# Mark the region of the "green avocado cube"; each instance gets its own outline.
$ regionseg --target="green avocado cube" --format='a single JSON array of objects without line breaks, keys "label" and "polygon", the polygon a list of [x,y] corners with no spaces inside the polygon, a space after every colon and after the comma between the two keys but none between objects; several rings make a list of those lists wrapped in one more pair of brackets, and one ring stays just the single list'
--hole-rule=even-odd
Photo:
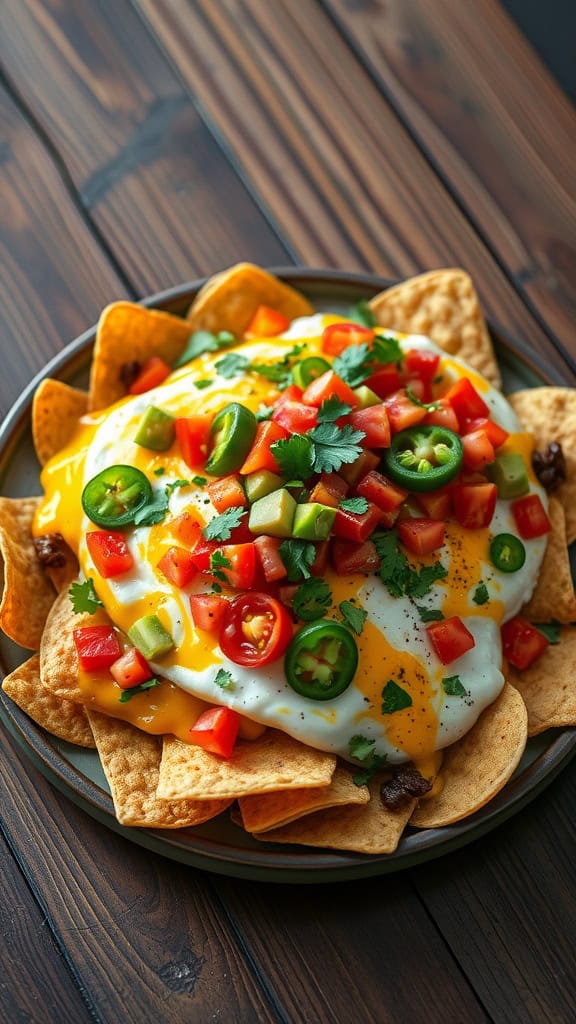
[{"label": "green avocado cube", "polygon": [[266,495],[255,502],[250,509],[249,520],[249,530],[256,535],[266,535],[281,538],[288,538],[292,536],[292,528],[296,506],[296,502],[287,489],[281,488]]},{"label": "green avocado cube", "polygon": [[292,530],[292,537],[314,541],[321,541],[329,538],[336,515],[336,509],[316,502],[310,502],[297,505]]},{"label": "green avocado cube", "polygon": [[135,443],[145,448],[157,451],[165,451],[172,445],[175,435],[175,421],[173,416],[154,406],[148,406],[140,422],[138,430],[134,438]]},{"label": "green avocado cube", "polygon": [[529,493],[529,483],[527,469],[523,456],[518,452],[498,454],[495,460],[487,469],[489,477],[496,485],[499,499],[510,499],[520,497]]},{"label": "green avocado cube", "polygon": [[379,404],[383,401],[374,391],[365,385],[361,385],[353,390],[358,399],[358,408],[362,409]]},{"label": "green avocado cube", "polygon": [[174,647],[174,642],[172,637],[165,629],[157,615],[149,614],[138,619],[128,630],[128,637],[148,661],[166,653]]},{"label": "green avocado cube", "polygon": [[278,489],[282,488],[283,482],[282,478],[276,474],[268,470],[262,470],[247,475],[244,480],[245,493],[250,504],[252,504],[261,498]]}]

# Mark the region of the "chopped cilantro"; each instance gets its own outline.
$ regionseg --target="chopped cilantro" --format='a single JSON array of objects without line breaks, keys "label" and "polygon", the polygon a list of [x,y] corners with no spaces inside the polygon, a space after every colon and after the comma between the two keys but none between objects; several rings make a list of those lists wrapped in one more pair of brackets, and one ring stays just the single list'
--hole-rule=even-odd
[{"label": "chopped cilantro", "polygon": [[407,385],[406,390],[407,396],[413,404],[429,412],[437,411],[441,407],[438,402],[424,403],[417,397],[410,385]]},{"label": "chopped cilantro", "polygon": [[202,476],[197,475],[192,478],[191,483],[197,486],[201,487],[205,486],[207,482],[207,478]]},{"label": "chopped cilantro", "polygon": [[210,379],[202,379],[194,382],[194,386],[198,389],[202,390],[212,385],[213,381]]},{"label": "chopped cilantro", "polygon": [[155,476],[160,477],[164,475],[165,475],[166,471],[164,467],[157,467],[153,472]]},{"label": "chopped cilantro", "polygon": [[382,691],[382,714],[392,714],[400,710],[410,707],[413,703],[411,695],[391,679],[385,685]]},{"label": "chopped cilantro", "polygon": [[316,555],[316,550],[313,543],[298,539],[287,539],[282,541],[279,547],[279,552],[282,560],[286,568],[289,582],[298,582],[302,579],[309,579],[311,575],[310,571],[310,567],[313,563]]},{"label": "chopped cilantro", "polygon": [[438,609],[428,609],[424,606],[418,605],[416,604],[415,606],[423,622],[442,621],[444,618],[443,612]]},{"label": "chopped cilantro", "polygon": [[367,611],[361,608],[355,606],[352,602],[346,600],[341,602],[338,606],[346,625],[350,627],[356,635],[360,635],[362,631],[367,618]]},{"label": "chopped cilantro", "polygon": [[247,368],[252,372],[264,377],[271,382],[276,384],[279,390],[284,390],[293,382],[292,371],[285,363],[267,364],[261,364],[253,363]]},{"label": "chopped cilantro", "polygon": [[89,577],[83,582],[76,582],[71,585],[68,592],[74,613],[78,614],[83,613],[94,614],[98,607],[102,607],[103,603],[98,597],[94,588],[93,580]]},{"label": "chopped cilantro", "polygon": [[541,623],[535,624],[535,628],[542,633],[551,645],[556,645],[560,643],[560,623],[553,619],[550,623]]},{"label": "chopped cilantro", "polygon": [[161,522],[164,518],[168,510],[168,499],[165,491],[157,491],[153,496],[152,500],[135,514],[134,521],[134,526],[150,526]]},{"label": "chopped cilantro", "polygon": [[226,541],[230,538],[232,529],[238,526],[246,510],[240,506],[234,506],[227,509],[222,513],[214,518],[203,528],[202,533],[206,540]]},{"label": "chopped cilantro", "polygon": [[261,406],[259,410],[255,413],[257,422],[262,422],[270,419],[274,411],[274,406]]},{"label": "chopped cilantro", "polygon": [[216,352],[221,348],[234,343],[236,341],[235,337],[227,332],[221,332],[217,336],[210,332],[205,330],[200,330],[194,332],[190,337],[184,351],[174,364],[174,368],[176,369],[186,364],[205,352]]},{"label": "chopped cilantro", "polygon": [[472,599],[476,605],[483,605],[487,603],[489,599],[489,593],[486,585],[482,580],[476,588],[473,595]]},{"label": "chopped cilantro", "polygon": [[405,554],[399,549],[397,530],[375,532],[371,538],[381,559],[380,576],[392,597],[409,596],[415,598],[423,597],[431,590],[432,586],[437,580],[444,579],[447,575],[447,571],[439,561],[430,566],[422,566],[420,570],[411,569]]},{"label": "chopped cilantro", "polygon": [[342,510],[362,515],[368,511],[369,503],[364,497],[355,497],[353,498],[345,498],[340,501],[339,506]]},{"label": "chopped cilantro", "polygon": [[295,433],[292,437],[274,442],[270,447],[270,449],[278,463],[282,475],[291,479],[306,479],[311,475],[314,461],[314,447],[309,437]]},{"label": "chopped cilantro", "polygon": [[[223,555],[221,551],[217,550],[210,554],[210,572],[215,578],[226,584],[229,584],[229,578],[223,570],[232,568],[231,563],[229,559]],[[213,584],[213,589],[220,593],[221,589],[217,584]]]},{"label": "chopped cilantro", "polygon": [[430,566],[423,566],[419,571],[409,568],[406,586],[406,594],[411,597],[422,597],[429,593],[434,583],[447,577],[447,569],[438,561]]},{"label": "chopped cilantro", "polygon": [[216,674],[214,679],[214,683],[224,690],[235,690],[235,684],[231,672],[224,669],[220,668]]},{"label": "chopped cilantro", "polygon": [[403,360],[404,354],[399,342],[395,337],[388,335],[377,335],[374,340],[371,350],[372,358],[376,361],[383,364],[398,363]]},{"label": "chopped cilantro", "polygon": [[362,384],[372,373],[369,363],[371,357],[368,345],[364,343],[359,345],[350,345],[337,357],[333,361],[333,369],[349,386],[356,387]]},{"label": "chopped cilantro", "polygon": [[348,309],[348,319],[353,322],[369,327],[375,327],[377,322],[373,313],[367,300],[360,300]]},{"label": "chopped cilantro", "polygon": [[308,432],[314,446],[314,472],[318,473],[327,472],[337,472],[343,464],[351,464],[360,456],[362,449],[359,443],[365,436],[363,431],[354,430],[352,426],[348,424],[341,428],[336,423],[322,423]]},{"label": "chopped cilantro", "polygon": [[320,579],[308,578],[298,587],[293,599],[292,606],[296,615],[305,621],[311,621],[322,617],[331,604],[332,598],[332,593],[327,583]]},{"label": "chopped cilantro", "polygon": [[181,488],[190,486],[191,480],[182,479],[178,479],[166,485],[165,492],[168,499],[175,490]]},{"label": "chopped cilantro", "polygon": [[447,696],[451,696],[462,697],[466,696],[467,692],[458,675],[448,677],[444,677],[442,680],[442,684],[444,691]]},{"label": "chopped cilantro", "polygon": [[152,678],[139,685],[128,689],[124,689],[119,699],[119,702],[124,704],[131,700],[137,694],[145,692],[160,685],[160,681],[156,678]]},{"label": "chopped cilantro", "polygon": [[230,379],[239,375],[250,367],[250,362],[246,357],[238,353],[229,353],[215,363],[215,369],[220,376],[226,379]]},{"label": "chopped cilantro", "polygon": [[374,752],[375,739],[370,739],[362,735],[358,734],[351,737],[348,742],[349,752],[351,756],[360,761],[364,761],[369,758]]},{"label": "chopped cilantro", "polygon": [[380,755],[376,754],[374,748],[375,740],[367,738],[361,735],[356,735],[350,738],[348,746],[349,746],[350,755],[359,761],[363,762],[363,769],[353,775],[353,783],[357,786],[363,786],[369,784],[373,777],[384,767],[387,760],[386,755]]},{"label": "chopped cilantro", "polygon": [[333,422],[341,416],[347,415],[351,410],[352,407],[349,404],[342,402],[335,394],[322,402],[318,415],[318,423]]}]

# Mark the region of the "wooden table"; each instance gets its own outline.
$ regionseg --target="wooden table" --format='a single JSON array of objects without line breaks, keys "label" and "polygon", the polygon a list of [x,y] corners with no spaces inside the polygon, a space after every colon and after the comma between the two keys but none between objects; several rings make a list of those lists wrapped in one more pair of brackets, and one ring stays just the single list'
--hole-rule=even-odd
[{"label": "wooden table", "polygon": [[[294,263],[362,270],[398,278],[434,266],[461,265],[472,271],[491,319],[561,367],[558,344],[575,353],[576,288],[575,111],[496,0],[133,0],[3,0],[0,11],[0,153],[1,339],[0,408],[4,414],[36,370],[95,320],[104,303],[123,297],[138,297],[248,258],[267,266]],[[1,1019],[62,1024],[137,1022],[433,1022],[574,1021],[575,833],[576,767],[570,767],[534,803],[498,831],[456,854],[392,877],[312,888],[240,882],[187,869],[144,851],[103,828],[52,788],[3,733],[0,739]]]}]

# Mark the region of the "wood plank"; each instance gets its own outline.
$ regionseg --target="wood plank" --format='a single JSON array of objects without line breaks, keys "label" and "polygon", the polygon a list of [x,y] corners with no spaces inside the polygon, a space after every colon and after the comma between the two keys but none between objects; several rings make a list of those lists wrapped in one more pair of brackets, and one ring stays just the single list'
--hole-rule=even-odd
[{"label": "wood plank", "polygon": [[215,271],[244,257],[271,264],[292,262],[288,251],[200,118],[176,76],[129,3],[106,0],[96,5],[89,0],[67,0],[49,5],[41,0],[9,0],[3,5],[0,59],[6,74],[62,158],[86,209],[108,242],[118,261],[127,269],[138,292],[144,294]]},{"label": "wood plank", "polygon": [[463,204],[469,218],[504,263],[519,286],[564,344],[572,343],[576,303],[576,165],[574,157],[576,111],[498,1],[480,0],[473,4],[441,0],[431,4],[425,0],[373,0],[351,4],[343,0],[324,0],[324,7],[330,12],[388,97]]},{"label": "wood plank", "polygon": [[[372,270],[400,278],[433,266],[464,265],[474,274],[486,308],[495,321],[535,347],[546,347],[545,332],[537,324],[503,270],[457,206],[320,5],[307,0],[294,4],[281,0],[271,6],[254,0],[226,0],[216,5],[207,0],[135,0],[173,59],[191,90],[216,123],[304,262]],[[549,364],[561,366],[550,346]]]}]

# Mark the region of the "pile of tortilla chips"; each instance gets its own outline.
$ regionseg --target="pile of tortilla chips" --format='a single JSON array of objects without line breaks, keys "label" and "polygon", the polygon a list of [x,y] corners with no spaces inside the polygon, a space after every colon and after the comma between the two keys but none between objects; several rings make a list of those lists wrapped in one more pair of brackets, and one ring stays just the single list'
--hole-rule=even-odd
[{"label": "pile of tortilla chips", "polygon": [[[384,773],[363,787],[354,784],[351,766],[270,728],[255,742],[240,741],[229,760],[218,758],[169,736],[153,737],[124,722],[84,709],[77,679],[77,659],[71,631],[91,618],[73,613],[67,590],[79,571],[76,557],[69,551],[64,566],[43,572],[32,542],[32,522],[39,498],[0,499],[0,550],[4,563],[5,586],[0,609],[0,628],[19,645],[37,652],[3,681],[4,692],[44,728],[65,741],[97,749],[110,786],[118,821],[125,825],[159,828],[183,828],[199,824],[231,808],[232,819],[258,840],[380,854],[393,852],[407,824],[426,829],[459,821],[487,804],[510,778],[520,761],[527,738],[553,726],[576,725],[576,682],[573,666],[576,655],[576,603],[566,545],[576,537],[576,391],[560,388],[540,388],[515,393],[510,400],[524,426],[534,434],[539,449],[555,439],[563,443],[570,476],[550,502],[551,532],[538,586],[524,613],[533,622],[561,623],[560,640],[524,673],[510,669],[504,690],[464,738],[447,749],[430,795],[395,812],[385,809],[378,795]],[[192,330],[229,331],[240,337],[260,304],[273,307],[291,319],[314,312],[305,297],[261,269],[242,263],[211,278],[197,296],[185,320],[127,302],[117,302],[103,311],[98,327],[88,393],[78,391],[57,380],[45,380],[38,389],[33,406],[32,433],[41,464],[61,449],[82,413],[110,405],[125,393],[119,376],[122,364],[158,355],[171,363],[182,353]],[[473,283],[462,270],[441,269],[406,281],[377,295],[369,304],[379,324],[402,332],[426,334],[444,350],[459,355],[498,386],[499,372]]]}]

